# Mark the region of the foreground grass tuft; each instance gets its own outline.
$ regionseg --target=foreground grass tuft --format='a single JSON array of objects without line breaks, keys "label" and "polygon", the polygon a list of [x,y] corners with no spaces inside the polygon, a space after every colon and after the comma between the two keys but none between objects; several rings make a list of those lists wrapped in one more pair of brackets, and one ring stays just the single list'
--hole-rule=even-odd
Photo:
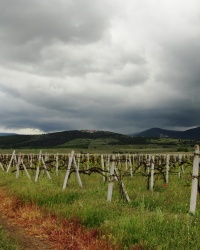
[{"label": "foreground grass tuft", "polygon": [[0,249],[5,250],[19,250],[19,248],[15,245],[13,243],[6,234],[6,233],[0,225]]}]

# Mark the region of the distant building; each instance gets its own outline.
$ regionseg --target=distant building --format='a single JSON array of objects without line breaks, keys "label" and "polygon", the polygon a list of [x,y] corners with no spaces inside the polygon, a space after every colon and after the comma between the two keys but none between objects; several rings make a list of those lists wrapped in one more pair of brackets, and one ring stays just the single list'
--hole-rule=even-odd
[{"label": "distant building", "polygon": [[169,138],[169,136],[164,134],[160,134],[160,138]]},{"label": "distant building", "polygon": [[81,130],[81,132],[93,133],[97,132],[97,130]]}]

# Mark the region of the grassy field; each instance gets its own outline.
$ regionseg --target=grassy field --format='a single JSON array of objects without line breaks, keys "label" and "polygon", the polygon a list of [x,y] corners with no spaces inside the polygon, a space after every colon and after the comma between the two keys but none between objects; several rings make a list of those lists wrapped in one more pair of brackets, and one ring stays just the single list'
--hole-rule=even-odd
[{"label": "grassy field", "polygon": [[0,225],[0,249],[5,250],[15,250],[20,249],[15,245],[14,245],[12,241],[11,241],[2,227]]},{"label": "grassy field", "polygon": [[[122,154],[129,153],[161,153],[184,152],[193,152],[195,143],[187,145],[185,145],[176,142],[178,140],[172,139],[172,145],[168,145],[169,142],[166,140],[152,140],[152,143],[148,144],[117,145],[117,144],[113,145],[108,143],[117,142],[113,139],[98,139],[94,140],[86,139],[77,139],[61,145],[59,147],[51,148],[43,148],[42,151],[53,154],[60,153],[62,154],[71,152],[73,149],[77,153],[98,153],[96,154],[118,153]],[[19,153],[31,153],[38,154],[40,151],[40,149],[31,149],[22,148],[18,149],[14,149]],[[11,148],[9,149],[0,149],[0,154],[11,154],[15,150]]]},{"label": "grassy field", "polygon": [[58,178],[54,172],[51,172],[52,180],[47,179],[46,175],[41,175],[38,183],[34,183],[34,173],[32,173],[32,180],[29,180],[25,175],[21,175],[17,180],[14,173],[10,173],[0,172],[0,185],[6,187],[10,193],[25,201],[35,203],[39,206],[45,207],[54,214],[67,218],[77,217],[83,226],[90,228],[96,228],[101,232],[101,237],[107,239],[111,242],[121,244],[122,249],[129,249],[132,247],[138,247],[134,249],[189,249],[200,249],[200,243],[198,239],[200,232],[200,217],[199,200],[196,213],[194,217],[188,213],[189,209],[191,186],[191,167],[188,166],[185,173],[180,180],[177,175],[169,175],[169,184],[165,185],[161,179],[157,181],[153,192],[147,191],[147,181],[146,177],[138,175],[124,177],[123,180],[131,200],[130,204],[125,202],[120,195],[118,183],[115,183],[111,202],[106,201],[107,196],[108,182],[104,183],[101,175],[95,173],[90,176],[81,175],[83,186],[82,190],[78,185],[75,174],[71,175],[67,188],[62,192],[62,188],[65,172],[60,170]]},{"label": "grassy field", "polygon": [[[198,140],[179,139],[167,138],[136,138],[132,141],[124,140],[124,138],[112,137],[92,138],[93,139],[87,138],[87,133],[85,138],[79,138],[67,140],[64,144],[59,144],[62,138],[62,136],[58,142],[57,146],[53,147],[54,146],[45,147],[41,142],[41,148],[37,144],[37,147],[31,147],[30,145],[27,147],[20,144],[20,139],[21,138],[16,137],[13,143],[9,144],[9,140],[12,140],[12,137],[1,137],[2,142],[2,148],[0,148],[0,153],[11,153],[15,148],[17,152],[26,153],[39,153],[40,149],[42,149],[43,149],[43,152],[54,153],[68,153],[73,150],[77,153],[118,153],[122,154],[129,153],[147,153],[188,152],[193,152],[194,148],[194,145],[199,144]],[[15,140],[19,141],[17,144],[22,146],[18,148],[16,147],[13,148],[12,145],[15,145]],[[56,138],[49,139],[49,141],[52,142],[52,140],[56,140]],[[48,139],[48,135],[43,135],[47,136]],[[25,140],[24,138],[21,139]]]}]

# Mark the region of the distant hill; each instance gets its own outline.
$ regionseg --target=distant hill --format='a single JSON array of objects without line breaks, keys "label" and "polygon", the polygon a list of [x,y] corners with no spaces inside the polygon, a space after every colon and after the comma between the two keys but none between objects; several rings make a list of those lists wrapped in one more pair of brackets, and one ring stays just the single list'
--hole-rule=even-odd
[{"label": "distant hill", "polygon": [[15,133],[0,133],[0,136],[6,136],[17,135]]},{"label": "distant hill", "polygon": [[72,141],[77,140],[82,143],[84,141],[102,139],[106,140],[107,138],[107,143],[111,145],[121,145],[132,144],[145,143],[147,138],[138,137],[134,137],[126,135],[111,132],[107,131],[85,130],[73,130],[71,131],[67,131],[52,133],[37,135],[18,135],[4,136],[0,136],[0,148],[39,148],[62,147],[67,147],[66,144]]},{"label": "distant hill", "polygon": [[161,138],[162,137],[176,138],[181,139],[192,139],[199,140],[200,138],[200,127],[195,127],[197,128],[190,129],[183,131],[169,130],[158,128],[152,128],[136,134],[133,134],[133,136],[151,137]]},{"label": "distant hill", "polygon": [[149,142],[149,138],[157,138],[166,137],[182,139],[189,139],[200,140],[200,127],[197,128],[191,129],[185,131],[181,131],[167,130],[158,128],[154,128],[132,135],[126,135],[107,131],[85,130],[75,130],[44,134],[36,135],[31,135],[7,134],[6,137],[4,132],[3,135],[0,135],[0,148],[4,149],[9,148],[15,149],[20,148],[70,148],[88,148],[92,145],[96,145],[99,143],[102,145],[125,145],[142,144],[146,144]]}]

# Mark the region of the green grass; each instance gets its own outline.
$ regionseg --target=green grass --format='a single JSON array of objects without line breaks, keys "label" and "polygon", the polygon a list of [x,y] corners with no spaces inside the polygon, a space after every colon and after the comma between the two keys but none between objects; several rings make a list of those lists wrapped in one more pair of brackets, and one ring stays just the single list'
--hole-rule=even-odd
[{"label": "green grass", "polygon": [[0,225],[0,250],[15,250],[20,249],[15,245],[14,245],[12,241],[11,241],[2,227]]},{"label": "green grass", "polygon": [[106,202],[107,195],[108,183],[103,183],[102,176],[95,173],[90,176],[81,175],[83,186],[82,190],[78,185],[75,174],[71,174],[66,190],[62,191],[62,186],[65,174],[65,171],[60,171],[58,178],[53,171],[51,174],[53,180],[48,180],[46,175],[41,175],[38,183],[34,183],[34,173],[32,173],[32,180],[30,180],[24,175],[20,174],[19,179],[15,179],[15,174],[0,172],[0,186],[6,186],[10,193],[15,195],[25,201],[32,202],[45,207],[53,213],[68,218],[77,217],[83,225],[89,228],[97,228],[100,230],[102,237],[122,245],[124,250],[134,246],[142,246],[142,249],[200,249],[200,242],[197,240],[200,233],[200,215],[199,202],[198,200],[196,216],[188,215],[191,186],[190,168],[188,167],[186,172],[180,180],[177,175],[170,175],[168,185],[164,186],[161,178],[157,181],[153,192],[148,191],[146,187],[146,178],[142,176],[136,175],[132,177],[125,177],[124,182],[131,200],[128,204],[120,197],[118,184],[115,182],[113,193],[112,202]]},{"label": "green grass", "polygon": [[[109,143],[114,142],[115,139],[98,139],[94,140],[86,139],[77,139],[64,144],[54,148],[46,148],[42,149],[42,152],[46,152],[48,153],[55,154],[58,152],[62,154],[70,153],[73,149],[77,153],[92,153],[98,154],[119,153],[123,154],[128,153],[140,153],[144,154],[153,153],[167,153],[180,152],[178,153],[185,152],[191,152],[195,151],[193,146],[172,145],[168,146],[160,144],[152,144],[130,145],[109,145]],[[0,154],[12,154],[13,150],[14,150],[18,153],[31,154],[29,153],[35,154],[39,154],[40,149],[26,149],[0,149]]]}]

